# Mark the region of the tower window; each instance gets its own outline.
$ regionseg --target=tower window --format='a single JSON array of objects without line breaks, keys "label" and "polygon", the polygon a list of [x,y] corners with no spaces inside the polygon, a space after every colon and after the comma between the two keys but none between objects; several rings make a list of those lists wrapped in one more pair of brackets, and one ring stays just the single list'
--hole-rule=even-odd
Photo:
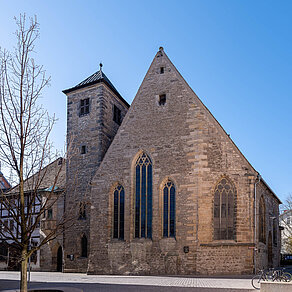
[{"label": "tower window", "polygon": [[80,116],[84,115],[89,114],[89,98],[85,99],[80,100]]},{"label": "tower window", "polygon": [[161,106],[165,104],[166,102],[166,94],[162,94],[160,95],[159,96],[159,105]]},{"label": "tower window", "polygon": [[160,74],[164,74],[164,67],[160,67]]},{"label": "tower window", "polygon": [[121,123],[121,110],[115,105],[114,104],[113,113],[113,119],[119,126]]},{"label": "tower window", "polygon": [[81,154],[86,154],[86,145],[82,145],[81,148]]}]

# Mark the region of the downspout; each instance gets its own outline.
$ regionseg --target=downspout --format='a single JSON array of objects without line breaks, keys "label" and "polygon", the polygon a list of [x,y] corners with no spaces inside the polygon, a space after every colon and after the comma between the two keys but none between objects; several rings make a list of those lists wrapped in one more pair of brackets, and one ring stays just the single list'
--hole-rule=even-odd
[{"label": "downspout", "polygon": [[254,246],[254,274],[256,274],[256,263],[257,245],[257,216],[256,212],[257,208],[256,207],[257,205],[256,200],[257,202],[256,187],[259,182],[260,182],[261,178],[260,174],[257,175],[257,180],[259,181],[255,181],[254,186]]}]

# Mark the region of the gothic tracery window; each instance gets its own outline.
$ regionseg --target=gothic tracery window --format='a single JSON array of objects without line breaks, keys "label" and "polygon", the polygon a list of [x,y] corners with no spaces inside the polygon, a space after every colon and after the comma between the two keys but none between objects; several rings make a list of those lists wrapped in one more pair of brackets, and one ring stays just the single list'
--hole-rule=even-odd
[{"label": "gothic tracery window", "polygon": [[259,220],[258,222],[259,226],[258,225],[259,233],[259,241],[264,243],[266,242],[266,238],[265,221],[265,204],[263,196],[261,196],[259,203]]},{"label": "gothic tracery window", "polygon": [[135,238],[152,238],[152,163],[150,158],[146,153],[141,153],[136,162],[135,167]]},{"label": "gothic tracery window", "polygon": [[235,199],[236,191],[231,182],[227,179],[223,177],[217,185],[215,189],[214,200],[214,240],[231,240],[235,239]]},{"label": "gothic tracery window", "polygon": [[119,185],[117,185],[114,191],[114,215],[113,234],[113,238],[124,239],[124,210],[125,194],[123,186]]},{"label": "gothic tracery window", "polygon": [[168,180],[165,184],[163,190],[163,236],[166,237],[175,237],[175,187],[172,181]]}]

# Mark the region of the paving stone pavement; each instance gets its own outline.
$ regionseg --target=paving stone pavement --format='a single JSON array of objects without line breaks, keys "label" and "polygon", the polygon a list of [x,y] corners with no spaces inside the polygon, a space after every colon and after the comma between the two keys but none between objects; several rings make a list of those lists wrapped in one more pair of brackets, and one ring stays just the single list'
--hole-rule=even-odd
[{"label": "paving stone pavement", "polygon": [[[83,291],[101,291],[100,289],[94,290],[92,284],[98,284],[100,288],[104,286],[108,289],[103,291],[110,291],[111,285],[114,291],[114,287],[132,287],[132,288],[141,286],[150,288],[151,287],[157,287],[157,291],[164,290],[163,287],[182,288],[202,288],[200,291],[205,291],[203,288],[207,288],[220,291],[243,291],[247,292],[253,290],[251,284],[251,277],[209,277],[166,276],[124,276],[102,275],[91,275],[71,273],[61,273],[51,272],[47,273],[43,272],[31,272],[31,283],[36,285],[42,283],[46,284],[46,288],[51,282],[54,286],[71,285],[74,287],[88,287]],[[0,291],[17,287],[15,285],[20,276],[19,272],[0,271]],[[141,290],[138,287],[137,290]]]}]

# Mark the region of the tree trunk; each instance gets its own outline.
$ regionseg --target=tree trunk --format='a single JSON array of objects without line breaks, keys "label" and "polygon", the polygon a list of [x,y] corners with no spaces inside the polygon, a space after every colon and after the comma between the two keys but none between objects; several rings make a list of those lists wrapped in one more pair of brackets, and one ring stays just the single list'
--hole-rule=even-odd
[{"label": "tree trunk", "polygon": [[28,262],[27,251],[24,249],[23,248],[21,255],[21,274],[20,291],[23,292],[27,292],[27,266]]}]

